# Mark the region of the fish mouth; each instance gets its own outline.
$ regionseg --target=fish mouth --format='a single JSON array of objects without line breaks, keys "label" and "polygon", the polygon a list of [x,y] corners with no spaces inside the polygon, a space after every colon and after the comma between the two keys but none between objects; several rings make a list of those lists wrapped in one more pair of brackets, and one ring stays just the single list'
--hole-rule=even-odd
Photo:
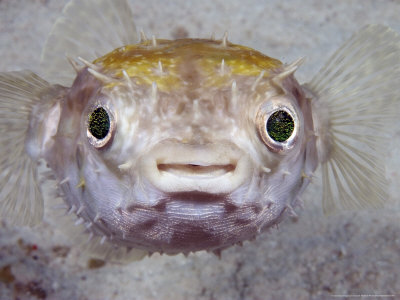
[{"label": "fish mouth", "polygon": [[188,178],[193,177],[200,180],[205,179],[215,178],[235,171],[237,162],[226,164],[208,165],[204,163],[195,163],[189,163],[185,164],[177,163],[160,163],[156,165],[160,173],[167,172],[178,177],[184,177]]},{"label": "fish mouth", "polygon": [[252,163],[249,157],[246,153],[230,142],[224,142],[201,145],[191,144],[185,144],[173,141],[167,141],[158,144],[150,151],[145,155],[141,161],[141,174],[155,187],[162,192],[168,193],[191,192],[193,191],[214,194],[223,194],[230,193],[236,189],[251,177]]}]

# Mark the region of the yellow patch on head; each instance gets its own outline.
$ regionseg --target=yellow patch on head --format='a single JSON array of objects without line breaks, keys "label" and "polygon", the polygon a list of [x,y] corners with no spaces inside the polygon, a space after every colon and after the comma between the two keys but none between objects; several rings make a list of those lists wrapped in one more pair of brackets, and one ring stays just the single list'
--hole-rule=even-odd
[{"label": "yellow patch on head", "polygon": [[102,67],[102,72],[113,77],[122,78],[124,69],[130,78],[137,84],[151,85],[154,81],[160,91],[167,91],[191,84],[195,79],[204,87],[219,87],[231,84],[231,76],[258,76],[263,70],[265,77],[269,76],[271,70],[278,68],[283,64],[279,61],[264,55],[250,48],[229,43],[224,45],[219,41],[200,39],[182,39],[178,40],[156,40],[155,46],[151,40],[137,44],[121,47],[94,61],[94,63]]}]

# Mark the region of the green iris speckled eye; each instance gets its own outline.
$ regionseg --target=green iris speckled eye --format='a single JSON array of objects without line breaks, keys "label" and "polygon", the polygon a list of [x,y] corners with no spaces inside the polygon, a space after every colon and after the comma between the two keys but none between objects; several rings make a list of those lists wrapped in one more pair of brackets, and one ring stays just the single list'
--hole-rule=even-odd
[{"label": "green iris speckled eye", "polygon": [[115,129],[115,120],[114,116],[111,112],[109,107],[107,105],[103,106],[99,106],[95,107],[89,111],[87,115],[86,126],[87,136],[90,144],[99,149],[107,145],[112,139]]},{"label": "green iris speckled eye", "polygon": [[278,110],[273,113],[268,119],[266,126],[267,132],[272,139],[277,142],[284,142],[289,139],[293,132],[294,128],[294,121],[290,114],[283,110]]},{"label": "green iris speckled eye", "polygon": [[104,139],[107,135],[109,133],[110,127],[110,118],[106,110],[102,107],[98,107],[89,115],[88,126],[88,128],[90,132],[95,138],[100,139]]},{"label": "green iris speckled eye", "polygon": [[260,139],[270,151],[284,154],[295,146],[300,137],[301,122],[299,116],[299,109],[296,107],[291,98],[279,96],[275,96],[262,103],[259,108],[255,119]]}]

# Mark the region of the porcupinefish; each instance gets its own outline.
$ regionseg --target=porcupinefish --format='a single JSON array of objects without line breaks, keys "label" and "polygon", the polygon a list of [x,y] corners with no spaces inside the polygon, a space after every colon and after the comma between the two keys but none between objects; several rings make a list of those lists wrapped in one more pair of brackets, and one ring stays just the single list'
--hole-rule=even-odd
[{"label": "porcupinefish", "polygon": [[[296,209],[299,199],[318,166],[322,165],[323,190],[322,201],[325,213],[347,208],[378,207],[387,199],[383,159],[385,150],[382,141],[393,130],[390,125],[398,112],[400,93],[400,39],[397,33],[382,25],[368,25],[345,43],[309,83],[300,85],[293,75],[303,60],[287,64],[249,48],[229,42],[225,36],[220,40],[191,38],[172,40],[137,38],[131,10],[126,1],[72,1],[67,5],[48,38],[43,54],[41,76],[29,71],[0,73],[1,179],[0,216],[16,223],[31,225],[42,220],[44,208],[40,181],[43,175],[56,179],[59,193],[65,203],[65,210],[74,215],[99,248],[103,244],[115,250],[123,249],[174,254],[206,250],[216,252],[254,237],[260,232],[277,224]],[[42,174],[37,166],[43,160],[50,170]]]}]

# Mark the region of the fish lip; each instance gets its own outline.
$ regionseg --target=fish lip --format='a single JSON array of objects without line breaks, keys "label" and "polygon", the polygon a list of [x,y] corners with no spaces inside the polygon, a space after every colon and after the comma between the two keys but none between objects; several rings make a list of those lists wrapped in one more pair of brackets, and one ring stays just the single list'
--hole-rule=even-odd
[{"label": "fish lip", "polygon": [[253,166],[252,162],[248,154],[247,154],[231,142],[222,142],[203,145],[190,145],[172,141],[161,143],[157,145],[145,155],[141,161],[140,170],[141,174],[156,188],[161,192],[166,193],[193,192],[203,192],[213,194],[222,194],[231,193],[251,177]]},{"label": "fish lip", "polygon": [[192,178],[200,180],[205,179],[215,178],[226,174],[235,171],[237,163],[238,162],[234,162],[226,164],[213,164],[198,162],[190,162],[186,163],[158,163],[157,168],[160,173],[167,172],[174,176],[181,178],[183,177],[188,178]]}]

